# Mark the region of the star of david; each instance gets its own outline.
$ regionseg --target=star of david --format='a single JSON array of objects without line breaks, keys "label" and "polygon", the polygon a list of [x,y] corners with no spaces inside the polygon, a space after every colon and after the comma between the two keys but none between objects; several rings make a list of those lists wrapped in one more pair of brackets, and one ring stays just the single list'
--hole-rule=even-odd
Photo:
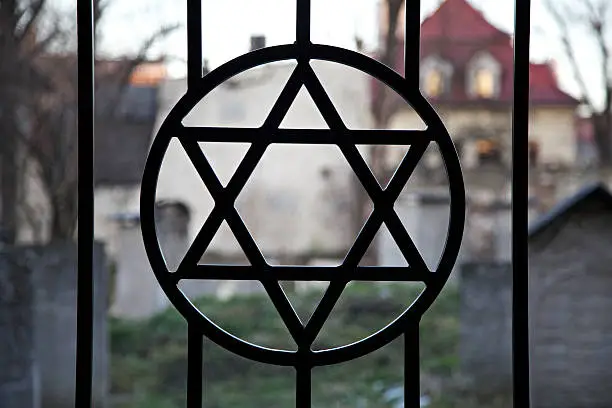
[{"label": "star of david", "polygon": [[[299,62],[261,128],[183,128],[184,133],[178,138],[214,200],[214,207],[173,276],[177,283],[183,279],[260,280],[297,344],[309,346],[315,339],[349,281],[418,281],[427,285],[434,274],[428,268],[394,209],[394,204],[425,152],[431,140],[426,131],[352,130],[347,128],[309,63]],[[341,265],[336,267],[269,266],[235,207],[235,201],[271,143],[312,144],[332,144],[338,146],[373,202],[374,208]],[[410,148],[386,188],[382,188],[357,148],[357,144],[409,144]],[[199,147],[198,142],[220,142],[251,143],[251,146],[226,187],[221,184],[205,154]],[[199,265],[198,262],[224,221],[226,221],[251,264],[247,266],[219,265]],[[279,284],[280,280],[307,281],[329,281],[330,285],[311,317],[306,323],[301,321]],[[408,267],[363,267],[358,265],[384,222],[408,263]],[[302,87],[306,88],[330,129],[281,129],[280,125]]]}]

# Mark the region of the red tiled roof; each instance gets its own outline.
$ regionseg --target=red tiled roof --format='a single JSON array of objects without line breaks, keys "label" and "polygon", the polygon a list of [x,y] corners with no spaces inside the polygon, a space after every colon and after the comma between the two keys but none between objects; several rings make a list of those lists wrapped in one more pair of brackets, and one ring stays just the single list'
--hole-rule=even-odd
[{"label": "red tiled roof", "polygon": [[[421,59],[434,55],[438,56],[452,64],[454,68],[450,92],[432,102],[445,103],[478,104],[511,103],[513,96],[513,56],[512,37],[489,23],[482,13],[469,4],[468,0],[445,0],[439,8],[422,22],[421,33]],[[467,95],[465,85],[466,69],[469,61],[479,52],[488,52],[501,66],[501,87],[499,97],[494,100],[475,100]],[[553,70],[549,64],[530,64],[530,96],[532,105],[566,105],[573,106],[578,104],[577,100],[559,89]],[[403,42],[398,47],[396,67],[403,74]]]},{"label": "red tiled roof", "polygon": [[557,80],[551,65],[546,63],[540,64],[530,63],[530,96],[533,104],[562,104],[564,103],[577,105],[579,102],[574,98],[563,91],[558,87]]},{"label": "red tiled roof", "polygon": [[503,39],[508,45],[510,37],[488,22],[481,12],[472,7],[466,0],[445,0],[435,12],[424,20],[421,30],[423,39],[435,39],[451,37],[454,42],[479,42],[485,39]]}]

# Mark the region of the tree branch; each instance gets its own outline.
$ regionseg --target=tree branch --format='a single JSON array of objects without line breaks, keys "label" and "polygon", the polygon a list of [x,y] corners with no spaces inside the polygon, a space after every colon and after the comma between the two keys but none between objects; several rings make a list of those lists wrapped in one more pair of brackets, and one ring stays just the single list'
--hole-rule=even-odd
[{"label": "tree branch", "polygon": [[36,35],[32,31],[35,27],[44,8],[47,2],[46,0],[34,0],[32,4],[28,7],[24,9],[23,15],[29,14],[28,21],[25,22],[20,34],[18,36],[20,42],[27,38],[29,34]]},{"label": "tree branch", "polygon": [[564,7],[560,3],[556,2],[553,4],[552,0],[544,0],[543,4],[555,22],[560,31],[560,41],[571,68],[574,78],[578,85],[584,101],[588,104],[590,109],[594,111],[595,109],[595,105],[590,95],[576,57],[575,51],[571,42],[568,22],[564,19],[563,15],[568,15],[567,10],[561,12],[558,8]]},{"label": "tree branch", "polygon": [[129,83],[131,76],[136,68],[145,61],[150,50],[157,42],[166,37],[180,27],[179,23],[163,27],[149,37],[143,44],[135,57],[124,60],[124,64],[117,72],[112,75],[114,84],[104,83],[98,83],[98,86],[114,86],[116,90],[115,94],[108,105],[109,111],[102,113],[106,115],[114,116],[118,108],[120,99],[123,91]]}]

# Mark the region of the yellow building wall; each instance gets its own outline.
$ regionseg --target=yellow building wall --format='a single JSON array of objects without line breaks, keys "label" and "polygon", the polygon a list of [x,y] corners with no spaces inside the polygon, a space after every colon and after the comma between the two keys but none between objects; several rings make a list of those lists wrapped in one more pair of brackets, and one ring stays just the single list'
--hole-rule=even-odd
[{"label": "yellow building wall", "polygon": [[537,142],[540,146],[540,161],[543,163],[558,163],[568,165],[573,164],[576,158],[576,147],[574,114],[573,110],[566,108],[541,108],[539,109],[533,109],[530,116],[529,130],[530,140]]},{"label": "yellow building wall", "polygon": [[[551,108],[544,107],[532,109],[530,114],[529,133],[530,140],[537,142],[540,147],[539,161],[543,164],[558,164],[571,166],[575,162],[576,152],[574,117],[574,110],[570,108]],[[438,108],[437,110],[450,135],[453,140],[459,140],[470,135],[472,129],[481,129],[495,132],[507,145],[506,157],[510,159],[511,149],[511,139],[512,119],[510,110]],[[394,115],[389,124],[389,129],[424,129],[425,125],[418,115],[412,109],[405,109]],[[463,164],[470,168],[475,158],[469,150],[464,151]],[[394,161],[397,157],[389,157]]]}]

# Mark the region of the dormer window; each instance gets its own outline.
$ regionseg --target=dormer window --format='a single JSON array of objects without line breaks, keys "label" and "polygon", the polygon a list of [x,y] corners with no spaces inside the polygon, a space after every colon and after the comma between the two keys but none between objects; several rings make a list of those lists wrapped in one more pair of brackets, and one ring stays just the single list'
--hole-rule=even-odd
[{"label": "dormer window", "polygon": [[476,97],[484,99],[492,99],[495,95],[495,79],[494,74],[491,70],[482,68],[476,71],[474,81],[474,93]]},{"label": "dormer window", "polygon": [[437,98],[447,94],[450,90],[453,68],[451,64],[437,56],[431,56],[423,60],[421,68],[421,88],[427,96]]},{"label": "dormer window", "polygon": [[438,70],[432,69],[427,74],[425,78],[424,89],[426,94],[433,97],[438,97],[444,93],[444,78],[442,73]]},{"label": "dormer window", "polygon": [[501,84],[501,65],[487,52],[475,55],[468,65],[466,83],[467,92],[469,96],[475,99],[494,99],[499,95]]}]

